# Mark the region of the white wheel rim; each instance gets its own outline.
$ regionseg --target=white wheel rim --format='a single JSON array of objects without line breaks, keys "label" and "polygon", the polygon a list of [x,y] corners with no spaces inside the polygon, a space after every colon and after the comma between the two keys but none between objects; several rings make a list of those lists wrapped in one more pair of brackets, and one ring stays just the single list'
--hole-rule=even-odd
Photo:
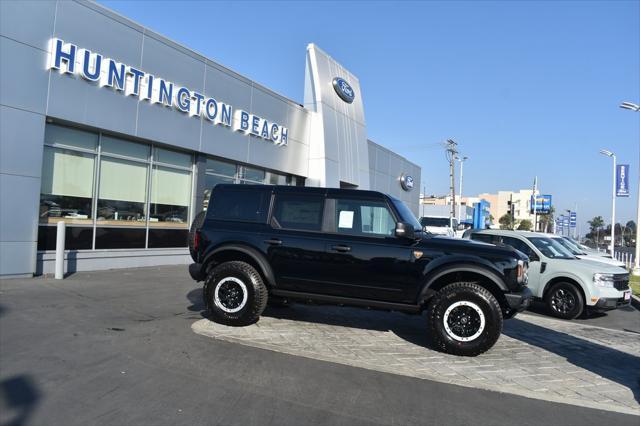
[{"label": "white wheel rim", "polygon": [[[239,279],[235,277],[225,277],[218,282],[215,288],[214,293],[214,302],[217,307],[225,312],[230,313],[234,313],[238,312],[243,309],[247,302],[248,297],[248,293],[246,285]],[[230,282],[234,283],[242,290],[242,300],[238,306],[231,308],[228,307],[223,304],[220,298],[220,291],[221,287]]]},{"label": "white wheel rim", "polygon": [[[448,335],[454,340],[462,342],[466,342],[474,340],[480,336],[484,330],[486,323],[484,314],[481,308],[476,304],[472,302],[466,301],[458,301],[451,305],[445,312],[443,317],[443,321],[444,327]],[[471,308],[478,314],[480,321],[480,325],[477,331],[473,335],[466,337],[458,335],[450,328],[449,324],[449,320],[450,316],[454,309],[455,309],[461,306],[466,306]]]}]

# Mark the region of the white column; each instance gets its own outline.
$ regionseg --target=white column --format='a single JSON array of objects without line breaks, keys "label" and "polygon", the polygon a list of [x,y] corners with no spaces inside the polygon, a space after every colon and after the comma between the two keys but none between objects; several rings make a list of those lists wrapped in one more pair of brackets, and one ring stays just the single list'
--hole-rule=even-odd
[{"label": "white column", "polygon": [[58,221],[57,224],[56,247],[55,264],[55,279],[64,279],[64,262],[65,240],[66,227],[64,221]]}]

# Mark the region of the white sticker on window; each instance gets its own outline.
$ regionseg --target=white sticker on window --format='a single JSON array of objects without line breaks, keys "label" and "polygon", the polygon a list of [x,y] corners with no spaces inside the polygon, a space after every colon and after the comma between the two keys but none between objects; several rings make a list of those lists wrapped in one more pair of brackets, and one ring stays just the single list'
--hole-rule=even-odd
[{"label": "white sticker on window", "polygon": [[340,211],[338,228],[345,228],[352,229],[353,225],[354,211]]}]

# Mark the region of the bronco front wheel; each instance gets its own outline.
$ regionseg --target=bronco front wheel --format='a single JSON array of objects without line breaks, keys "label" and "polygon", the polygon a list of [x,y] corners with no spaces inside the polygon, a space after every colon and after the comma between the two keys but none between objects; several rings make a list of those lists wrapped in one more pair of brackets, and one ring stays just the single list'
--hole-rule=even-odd
[{"label": "bronco front wheel", "polygon": [[465,356],[476,356],[490,349],[495,343],[499,337],[502,329],[503,320],[501,308],[495,297],[485,288],[475,283],[469,282],[460,282],[445,286],[430,301],[428,309],[429,327],[432,337],[437,348],[451,354]]}]

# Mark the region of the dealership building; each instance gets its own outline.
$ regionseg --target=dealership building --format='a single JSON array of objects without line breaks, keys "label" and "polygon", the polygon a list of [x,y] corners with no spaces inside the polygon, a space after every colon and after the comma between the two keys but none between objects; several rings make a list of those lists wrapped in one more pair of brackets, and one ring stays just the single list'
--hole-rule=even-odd
[{"label": "dealership building", "polygon": [[186,263],[190,260],[186,246],[189,223],[202,208],[209,189],[219,183],[292,185],[370,189],[386,192],[404,201],[417,215],[419,198],[420,167],[368,139],[359,79],[314,44],[307,46],[303,103],[290,100],[241,75],[95,3],[72,1],[29,2],[1,1],[0,10],[0,278],[53,272],[57,222],[66,223],[66,269],[70,271]]}]

